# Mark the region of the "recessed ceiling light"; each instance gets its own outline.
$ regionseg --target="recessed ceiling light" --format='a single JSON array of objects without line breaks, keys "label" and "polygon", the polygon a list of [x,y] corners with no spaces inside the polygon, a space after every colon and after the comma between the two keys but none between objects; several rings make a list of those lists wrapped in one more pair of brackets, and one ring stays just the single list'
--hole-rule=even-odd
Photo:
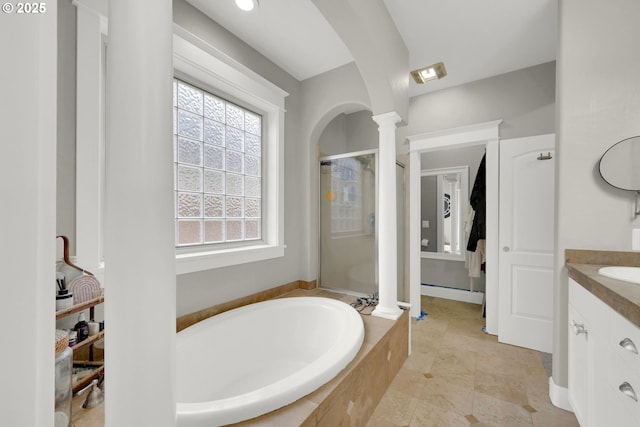
[{"label": "recessed ceiling light", "polygon": [[422,84],[427,82],[431,80],[440,79],[447,75],[447,73],[443,63],[441,62],[435,64],[415,70],[410,73],[411,75],[418,84]]},{"label": "recessed ceiling light", "polygon": [[258,7],[258,0],[235,0],[236,6],[242,10],[245,11],[252,11],[253,9]]}]

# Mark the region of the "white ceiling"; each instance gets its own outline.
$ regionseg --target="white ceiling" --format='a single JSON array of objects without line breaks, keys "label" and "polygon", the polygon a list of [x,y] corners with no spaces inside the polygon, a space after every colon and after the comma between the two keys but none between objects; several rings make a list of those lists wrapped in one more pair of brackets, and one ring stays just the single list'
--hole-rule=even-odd
[{"label": "white ceiling", "polygon": [[[409,51],[411,70],[443,61],[448,73],[446,78],[420,85],[410,82],[409,95],[413,96],[473,81],[555,60],[557,29],[557,0],[383,0]],[[233,0],[186,0],[300,81],[353,61],[350,53],[311,0],[260,0],[260,7],[248,14],[237,9]]]}]

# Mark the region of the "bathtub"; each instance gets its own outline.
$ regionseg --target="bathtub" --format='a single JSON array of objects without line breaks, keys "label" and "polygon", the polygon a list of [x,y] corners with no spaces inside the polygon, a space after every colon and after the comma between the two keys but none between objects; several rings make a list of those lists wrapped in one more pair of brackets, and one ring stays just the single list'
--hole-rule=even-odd
[{"label": "bathtub", "polygon": [[318,297],[293,297],[271,300],[249,305],[211,317],[181,331],[177,335],[176,373],[177,377],[177,419],[179,427],[219,426],[250,419],[287,405],[310,393],[336,376],[358,353],[364,338],[364,326],[360,315],[348,304],[333,299]]}]

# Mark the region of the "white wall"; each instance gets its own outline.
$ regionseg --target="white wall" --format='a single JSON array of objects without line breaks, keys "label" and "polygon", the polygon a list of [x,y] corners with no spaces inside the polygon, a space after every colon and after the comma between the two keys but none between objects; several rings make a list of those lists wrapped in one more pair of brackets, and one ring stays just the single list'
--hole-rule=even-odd
[{"label": "white wall", "polygon": [[550,62],[489,78],[415,97],[410,99],[409,124],[398,129],[399,150],[406,152],[408,146],[401,144],[407,136],[472,124],[502,119],[499,136],[503,139],[550,133],[555,132],[555,62]]},{"label": "white wall", "polygon": [[378,148],[379,133],[376,124],[373,120],[371,111],[366,110],[350,113],[344,113],[337,116],[325,127],[320,136],[318,142],[319,152],[323,155],[331,155],[368,150]]},{"label": "white wall", "polygon": [[640,15],[640,2],[629,0],[613,0],[605,2],[594,0],[566,0],[559,3],[559,44],[557,64],[557,152],[556,177],[555,308],[553,370],[554,383],[561,386],[567,386],[567,274],[564,266],[566,249],[631,250],[631,228],[640,227],[640,221],[632,218],[632,193],[614,189],[603,182],[597,171],[598,160],[608,147],[623,139],[640,134],[640,51],[636,43],[640,38],[640,27],[637,22]]},{"label": "white wall", "polygon": [[[406,152],[408,148],[403,142],[407,136],[472,124],[502,119],[500,127],[500,138],[510,138],[542,134],[555,132],[555,62],[551,62],[411,98],[409,114],[409,124],[398,129],[399,141],[398,151]],[[468,273],[463,262],[422,259],[421,265],[423,283],[428,283],[469,289]],[[423,155],[422,169],[452,166],[459,166],[458,162],[465,156],[455,150],[445,150]],[[471,191],[481,156],[479,151],[472,160],[468,159],[470,170],[470,191]],[[480,288],[484,287],[484,276],[473,282]],[[481,151],[483,147],[474,148]]]},{"label": "white wall", "polygon": [[407,119],[409,76],[409,53],[395,24],[382,0],[346,0],[337,2],[332,0],[312,0],[329,23],[348,48],[357,65],[371,100],[371,111],[376,115],[395,111],[405,123]]},{"label": "white wall", "polygon": [[326,156],[340,154],[350,152],[347,148],[347,114],[340,114],[333,119],[322,132],[318,144],[318,149],[321,156]]}]

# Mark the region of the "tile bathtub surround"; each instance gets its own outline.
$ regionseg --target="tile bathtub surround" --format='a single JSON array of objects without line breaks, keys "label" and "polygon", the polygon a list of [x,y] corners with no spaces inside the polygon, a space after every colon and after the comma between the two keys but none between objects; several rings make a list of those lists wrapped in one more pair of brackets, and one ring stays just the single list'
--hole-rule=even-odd
[{"label": "tile bathtub surround", "polygon": [[[248,421],[235,424],[233,426],[302,426],[306,427],[315,426],[324,427],[347,426],[364,426],[391,382],[407,358],[408,348],[408,312],[404,312],[400,319],[393,321],[363,314],[365,329],[365,338],[361,349],[352,362],[335,378],[317,390],[288,406]],[[338,299],[351,304],[355,297],[321,289],[307,291],[299,289],[288,293],[281,297],[310,296],[318,296]]]},{"label": "tile bathtub surround", "polygon": [[[364,426],[391,382],[407,358],[408,348],[408,331],[409,325],[408,312],[404,312],[400,319],[393,321],[372,316],[362,315],[365,326],[365,338],[361,349],[352,362],[335,378],[312,393],[285,407],[251,420],[236,424],[233,426],[263,426],[280,427],[309,426],[332,427],[345,425]],[[82,409],[83,396],[74,397],[73,408],[73,427],[104,427],[103,404],[96,408],[89,410]],[[351,304],[355,297],[316,288],[309,290],[300,287],[276,297],[317,296],[338,299]]]},{"label": "tile bathtub surround", "polygon": [[496,337],[482,333],[481,329],[485,322],[481,315],[479,305],[422,296],[423,310],[428,313],[422,321],[411,320],[412,342],[412,353],[401,368],[366,425],[368,427],[433,427],[437,426],[514,427],[523,426],[546,427],[578,427],[574,414],[552,406],[548,396],[548,379],[539,352],[499,343]]},{"label": "tile bathtub surround", "polygon": [[176,321],[176,331],[178,332],[200,321],[229,310],[254,303],[259,302],[278,297],[292,291],[299,289],[310,290],[316,288],[316,281],[308,281],[298,280],[286,284],[227,302],[210,307],[178,317]]}]

